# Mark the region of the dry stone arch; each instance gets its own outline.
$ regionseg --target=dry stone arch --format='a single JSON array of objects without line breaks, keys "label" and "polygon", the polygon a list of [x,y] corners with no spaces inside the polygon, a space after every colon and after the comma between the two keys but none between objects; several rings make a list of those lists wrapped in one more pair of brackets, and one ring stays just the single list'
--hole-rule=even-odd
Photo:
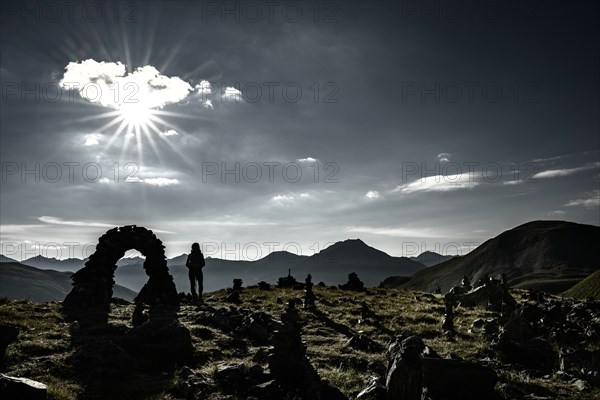
[{"label": "dry stone arch", "polygon": [[168,270],[164,249],[165,247],[152,231],[142,227],[131,225],[111,229],[99,238],[96,250],[82,268],[72,276],[73,284],[73,289],[66,297],[63,303],[63,308],[67,318],[78,321],[82,324],[106,323],[109,315],[114,282],[114,272],[117,268],[116,263],[129,250],[134,249],[145,255],[144,269],[149,279],[135,299],[138,309],[144,304],[149,306],[149,319],[168,318],[176,318],[176,313],[179,308],[179,299],[173,279]]}]

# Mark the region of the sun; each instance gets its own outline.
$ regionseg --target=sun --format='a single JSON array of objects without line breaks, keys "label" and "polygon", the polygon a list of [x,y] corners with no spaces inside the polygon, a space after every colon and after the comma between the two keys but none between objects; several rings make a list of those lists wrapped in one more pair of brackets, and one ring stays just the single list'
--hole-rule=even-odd
[{"label": "sun", "polygon": [[119,119],[125,123],[129,128],[147,128],[152,121],[153,117],[153,109],[147,106],[142,103],[123,103],[118,109],[119,115]]}]

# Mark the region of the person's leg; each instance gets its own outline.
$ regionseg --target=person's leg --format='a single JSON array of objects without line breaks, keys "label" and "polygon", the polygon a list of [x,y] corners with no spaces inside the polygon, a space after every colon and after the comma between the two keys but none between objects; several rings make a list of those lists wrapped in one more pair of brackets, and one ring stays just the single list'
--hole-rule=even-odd
[{"label": "person's leg", "polygon": [[202,301],[203,301],[203,274],[201,270],[197,273],[198,286],[198,290],[199,300]]},{"label": "person's leg", "polygon": [[198,297],[196,291],[196,277],[193,269],[190,269],[188,273],[188,276],[190,281],[190,285],[192,297],[194,301],[197,300]]}]

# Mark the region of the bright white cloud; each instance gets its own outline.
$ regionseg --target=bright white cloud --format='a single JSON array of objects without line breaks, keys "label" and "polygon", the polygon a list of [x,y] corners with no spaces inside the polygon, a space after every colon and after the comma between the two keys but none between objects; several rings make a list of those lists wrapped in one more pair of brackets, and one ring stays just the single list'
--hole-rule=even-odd
[{"label": "bright white cloud", "polygon": [[106,177],[103,177],[98,180],[98,183],[106,184],[111,182],[111,180]]},{"label": "bright white cloud", "polygon": [[417,192],[444,192],[458,190],[471,189],[479,185],[471,174],[463,173],[465,174],[444,175],[428,176],[406,184],[400,185],[393,189],[392,192],[412,193]]},{"label": "bright white cloud", "polygon": [[600,191],[595,191],[588,196],[590,197],[573,200],[571,200],[563,206],[570,207],[582,207],[591,208],[600,206]]},{"label": "bright white cloud", "polygon": [[437,155],[437,158],[439,162],[449,162],[451,154],[449,153],[441,153]]},{"label": "bright white cloud", "polygon": [[233,100],[238,101],[238,102],[242,100],[242,95],[241,91],[233,87],[227,87],[224,92],[223,97],[228,100]]},{"label": "bright white cloud", "polygon": [[120,108],[124,105],[139,104],[145,108],[161,108],[167,104],[176,103],[186,98],[193,89],[190,84],[178,77],[169,77],[161,74],[155,67],[148,65],[138,68],[131,73],[127,73],[126,66],[120,62],[98,62],[92,59],[79,62],[71,62],[66,66],[63,78],[59,83],[61,87],[71,90],[77,90],[81,97],[91,102],[101,104],[108,107]]},{"label": "bright white cloud", "polygon": [[381,197],[379,192],[377,191],[368,191],[365,195],[366,198],[369,199],[380,199]]},{"label": "bright white cloud", "polygon": [[85,141],[84,145],[87,146],[99,145],[98,136],[100,135],[94,134],[88,134],[86,135],[85,136]]},{"label": "bright white cloud", "polygon": [[212,109],[214,108],[213,104],[211,100],[205,100],[203,103],[204,108],[208,109]]},{"label": "bright white cloud", "polygon": [[175,185],[180,184],[180,181],[177,179],[173,179],[161,177],[157,177],[159,178],[151,178],[143,179],[143,182],[154,186],[159,186],[159,187]]},{"label": "bright white cloud", "polygon": [[297,162],[302,163],[314,163],[318,161],[316,158],[311,157],[307,157],[305,158],[301,158],[297,159]]},{"label": "bright white cloud", "polygon": [[180,134],[176,131],[172,129],[169,129],[169,130],[162,132],[161,131],[161,135],[166,136],[173,136],[178,135]]},{"label": "bright white cloud", "polygon": [[293,202],[295,199],[295,197],[290,195],[277,195],[272,197],[271,201],[276,202],[282,203],[286,203]]},{"label": "bright white cloud", "polygon": [[205,80],[202,80],[199,85],[198,83],[194,88],[198,94],[204,95],[208,94],[212,94],[212,91],[210,82]]},{"label": "bright white cloud", "polygon": [[309,199],[307,198],[312,198],[312,195],[308,193],[301,193],[300,196],[302,198]]}]

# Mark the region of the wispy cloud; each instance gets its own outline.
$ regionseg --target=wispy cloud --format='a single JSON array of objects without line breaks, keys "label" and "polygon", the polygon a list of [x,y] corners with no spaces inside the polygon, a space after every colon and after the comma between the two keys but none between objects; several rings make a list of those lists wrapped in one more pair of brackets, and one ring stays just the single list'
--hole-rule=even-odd
[{"label": "wispy cloud", "polygon": [[428,177],[421,178],[412,182],[395,187],[392,192],[412,193],[419,192],[445,192],[459,190],[471,189],[479,185],[479,182],[476,182],[473,176],[466,173],[461,174],[428,176]]},{"label": "wispy cloud", "polygon": [[589,208],[596,207],[600,207],[600,191],[596,190],[590,194],[586,198],[582,198],[570,201],[563,206],[570,207],[584,207]]},{"label": "wispy cloud", "polygon": [[439,162],[449,162],[451,154],[449,153],[441,153],[437,155],[437,158]]},{"label": "wispy cloud", "polygon": [[573,168],[568,168],[549,170],[543,171],[535,174],[532,178],[537,178],[541,179],[561,177],[572,175],[580,172],[600,168],[600,163],[597,162],[595,163],[588,164],[581,167]]},{"label": "wispy cloud", "polygon": [[63,220],[65,219],[49,216],[42,216],[37,219],[43,222],[49,224],[60,225],[64,225],[86,227],[113,227],[116,225],[110,224],[90,221],[70,220]]},{"label": "wispy cloud", "polygon": [[408,228],[386,227],[353,226],[355,227],[348,227],[347,232],[381,235],[396,237],[430,238],[444,237],[444,235],[434,229],[426,228]]},{"label": "wispy cloud", "polygon": [[[115,224],[99,222],[92,221],[76,220],[66,220],[61,218],[50,216],[42,216],[37,219],[47,224],[56,225],[72,226],[83,227],[89,227],[112,228],[124,225],[122,224]],[[155,232],[159,233],[174,234],[174,232],[164,230],[152,229]]]}]

